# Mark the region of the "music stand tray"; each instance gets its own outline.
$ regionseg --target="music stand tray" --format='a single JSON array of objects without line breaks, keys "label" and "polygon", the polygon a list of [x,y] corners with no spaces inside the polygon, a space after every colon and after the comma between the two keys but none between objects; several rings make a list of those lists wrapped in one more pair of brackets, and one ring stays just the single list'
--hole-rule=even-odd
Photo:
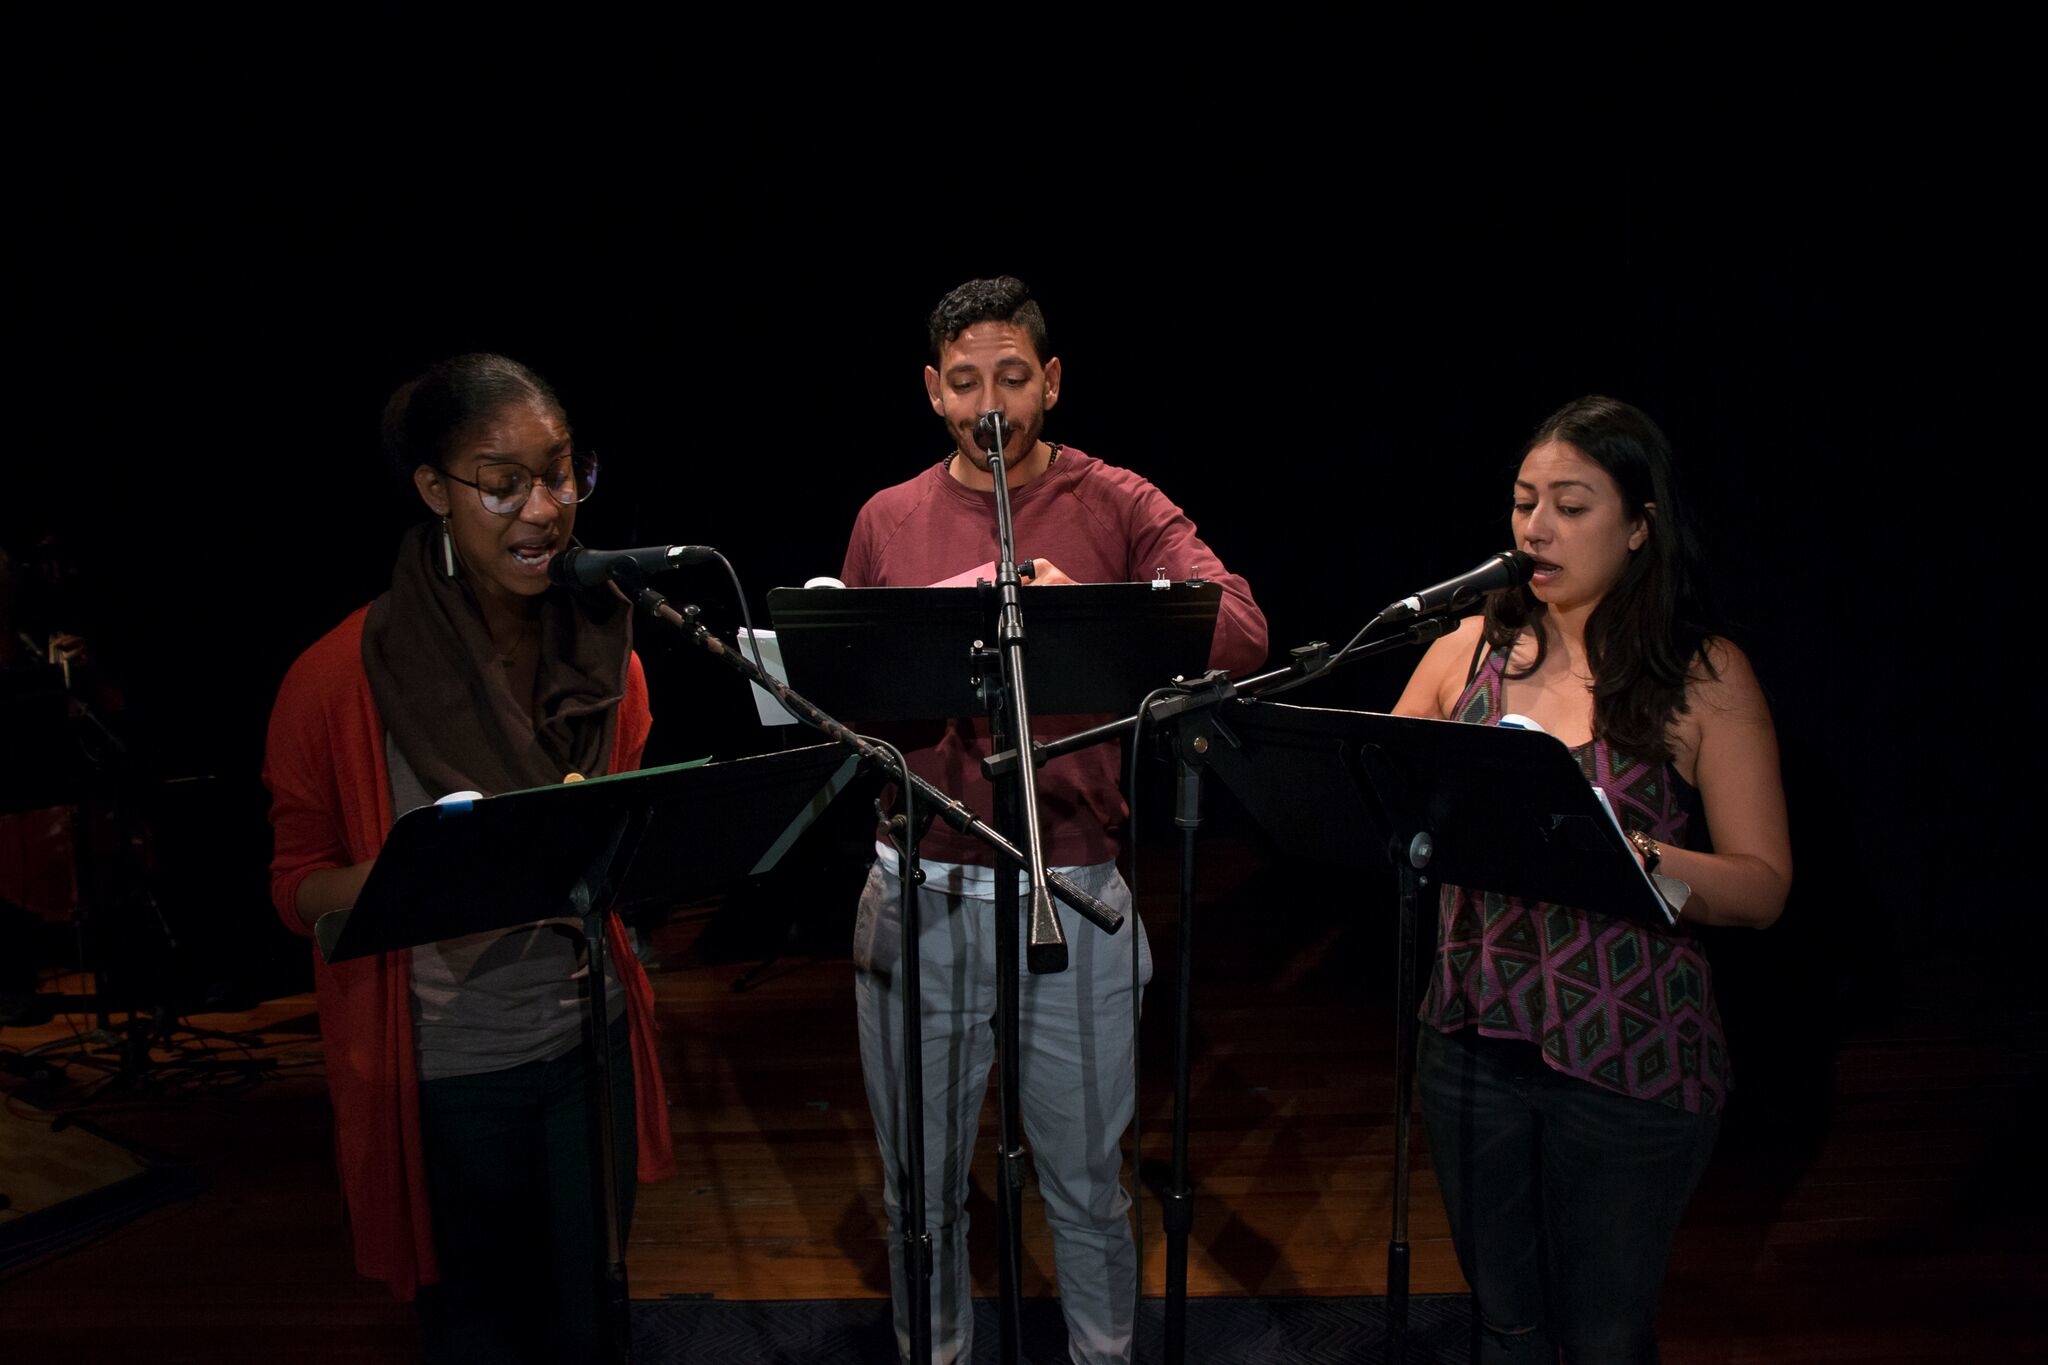
[{"label": "music stand tray", "polygon": [[[824,744],[719,763],[699,761],[508,793],[497,797],[416,808],[397,819],[354,908],[320,917],[315,937],[329,962],[562,916],[571,894],[580,881],[610,879],[618,907],[665,896],[678,900],[769,869],[851,778],[859,759],[838,745]],[[630,821],[643,815],[648,823],[631,848],[613,848]]]},{"label": "music stand tray", "polygon": [[[984,713],[970,651],[978,644],[994,650],[999,599],[994,587],[772,589],[767,600],[792,683],[827,712],[864,721],[943,719]],[[1021,588],[1018,601],[1027,630],[1031,707],[1034,716],[1131,712],[1147,693],[1184,673],[1200,674],[1206,666],[1222,591],[1214,582],[1164,580],[1152,583],[1084,584]]]},{"label": "music stand tray", "polygon": [[[1549,734],[1514,728],[1264,702],[1235,702],[1219,718],[1244,746],[1219,745],[1209,763],[1283,851],[1293,856],[1381,866],[1391,839],[1404,848],[1417,833],[1430,835],[1429,872],[1436,881],[1615,915],[1666,930],[1675,919],[1566,746]],[[1359,839],[1361,829],[1379,833],[1378,843]]]}]

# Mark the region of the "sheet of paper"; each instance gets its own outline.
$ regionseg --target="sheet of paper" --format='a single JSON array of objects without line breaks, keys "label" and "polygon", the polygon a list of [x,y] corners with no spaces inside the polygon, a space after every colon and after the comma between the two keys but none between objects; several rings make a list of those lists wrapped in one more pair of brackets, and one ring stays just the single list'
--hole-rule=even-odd
[{"label": "sheet of paper", "polygon": [[934,587],[973,587],[982,579],[994,584],[996,578],[996,563],[992,560],[976,568],[964,572],[930,585]]},{"label": "sheet of paper", "polygon": [[[1632,858],[1643,882],[1656,896],[1659,904],[1664,910],[1667,923],[1675,923],[1677,916],[1672,912],[1669,901],[1651,874],[1643,869],[1640,862]],[[1606,813],[1616,832],[1626,841],[1626,833],[1604,789],[1595,784],[1590,787],[1602,810]]]},{"label": "sheet of paper", "polygon": [[[737,647],[746,659],[754,659],[753,645],[758,642],[761,667],[772,677],[786,684],[789,680],[773,630],[749,631],[742,626],[737,633]],[[760,722],[765,726],[777,726],[797,723],[796,719],[765,689],[758,684],[750,683]]]}]

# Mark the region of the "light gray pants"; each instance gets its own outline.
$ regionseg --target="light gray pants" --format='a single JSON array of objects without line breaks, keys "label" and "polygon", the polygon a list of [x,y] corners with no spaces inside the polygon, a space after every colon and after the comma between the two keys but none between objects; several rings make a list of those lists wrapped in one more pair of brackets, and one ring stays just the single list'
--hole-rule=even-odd
[{"label": "light gray pants", "polygon": [[[1020,970],[1019,1078],[1023,1124],[1051,1231],[1061,1302],[1076,1365],[1130,1362],[1138,1267],[1121,1174],[1121,1136],[1134,1114],[1134,1008],[1130,953],[1138,951],[1141,980],[1151,979],[1150,955],[1127,888],[1113,863],[1068,871],[1081,886],[1126,916],[1126,928],[1110,937],[1063,904],[1057,908],[1069,948],[1069,970],[1040,976]],[[978,1124],[995,1052],[996,963],[993,901],[948,893],[929,883],[919,893],[926,1223],[933,1240],[932,1360],[945,1365],[972,1359],[973,1312],[965,1206]],[[906,1282],[901,1253],[902,1004],[896,971],[901,955],[900,882],[878,863],[863,890],[855,934],[856,989],[863,1073],[884,1164],[895,1328],[901,1357],[909,1361],[909,1307],[914,1287]]]}]

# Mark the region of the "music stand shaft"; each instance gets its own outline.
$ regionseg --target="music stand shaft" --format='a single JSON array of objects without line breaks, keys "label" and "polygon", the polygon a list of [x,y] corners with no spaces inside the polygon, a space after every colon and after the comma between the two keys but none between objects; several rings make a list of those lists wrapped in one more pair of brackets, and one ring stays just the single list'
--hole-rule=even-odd
[{"label": "music stand shaft", "polygon": [[1425,905],[1427,848],[1390,849],[1400,873],[1400,890],[1395,961],[1396,981],[1394,1180],[1387,1264],[1389,1347],[1391,1365],[1402,1365],[1406,1358],[1410,1250],[1408,1234],[1410,1147],[1416,1042],[1416,969],[1420,924]]},{"label": "music stand shaft", "polygon": [[1193,1220],[1192,1197],[1188,1179],[1189,1112],[1185,1099],[1191,1087],[1191,1010],[1197,835],[1202,819],[1201,750],[1207,747],[1188,726],[1176,735],[1176,794],[1175,823],[1181,834],[1174,1071],[1176,1101],[1172,1126],[1172,1184],[1162,1204],[1162,1223],[1166,1236],[1166,1296],[1164,1306],[1164,1353],[1169,1362],[1185,1360],[1186,1291],[1188,1239]]},{"label": "music stand shaft", "polygon": [[[1026,1178],[1025,1151],[1021,1141],[1020,1004],[1021,977],[1017,863],[999,855],[996,866],[993,903],[995,919],[996,1017],[999,1116],[997,1190],[999,1261],[998,1292],[998,1365],[1017,1365],[1021,1358],[1022,1196]],[[1014,818],[1016,794],[1000,787],[996,794],[998,815],[1007,825]],[[1000,706],[992,712],[992,721],[1000,727]]]},{"label": "music stand shaft", "polygon": [[605,1256],[601,1303],[608,1360],[623,1365],[631,1359],[630,1303],[618,1187],[617,1140],[607,995],[606,919],[619,886],[614,871],[627,865],[650,820],[644,808],[626,819],[617,840],[596,865],[602,879],[581,917],[587,960],[583,989],[595,1088],[597,1092],[595,1135],[599,1153],[592,1176],[599,1186],[596,1200]]}]

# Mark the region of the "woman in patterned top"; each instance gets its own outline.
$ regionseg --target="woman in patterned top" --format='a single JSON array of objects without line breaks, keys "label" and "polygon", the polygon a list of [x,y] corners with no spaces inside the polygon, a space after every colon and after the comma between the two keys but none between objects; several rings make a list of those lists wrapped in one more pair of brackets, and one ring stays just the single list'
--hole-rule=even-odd
[{"label": "woman in patterned top", "polygon": [[[1481,1361],[1656,1361],[1655,1310],[1673,1235],[1712,1148],[1731,1077],[1708,964],[1691,929],[1698,924],[1769,926],[1781,913],[1793,871],[1775,732],[1762,691],[1743,652],[1713,632],[1704,607],[1697,548],[1674,492],[1673,458],[1663,432],[1639,409],[1606,397],[1571,402],[1538,428],[1515,475],[1511,522],[1516,546],[1536,560],[1532,580],[1430,647],[1395,707],[1399,714],[1496,725],[1509,715],[1558,737],[1607,796],[1645,867],[1672,879],[1679,918],[1668,932],[1594,912],[1446,885],[1442,892],[1438,946],[1423,1007],[1417,1075],[1429,1140],[1461,1267],[1475,1294]],[[1696,807],[1712,840],[1687,831]]]}]

